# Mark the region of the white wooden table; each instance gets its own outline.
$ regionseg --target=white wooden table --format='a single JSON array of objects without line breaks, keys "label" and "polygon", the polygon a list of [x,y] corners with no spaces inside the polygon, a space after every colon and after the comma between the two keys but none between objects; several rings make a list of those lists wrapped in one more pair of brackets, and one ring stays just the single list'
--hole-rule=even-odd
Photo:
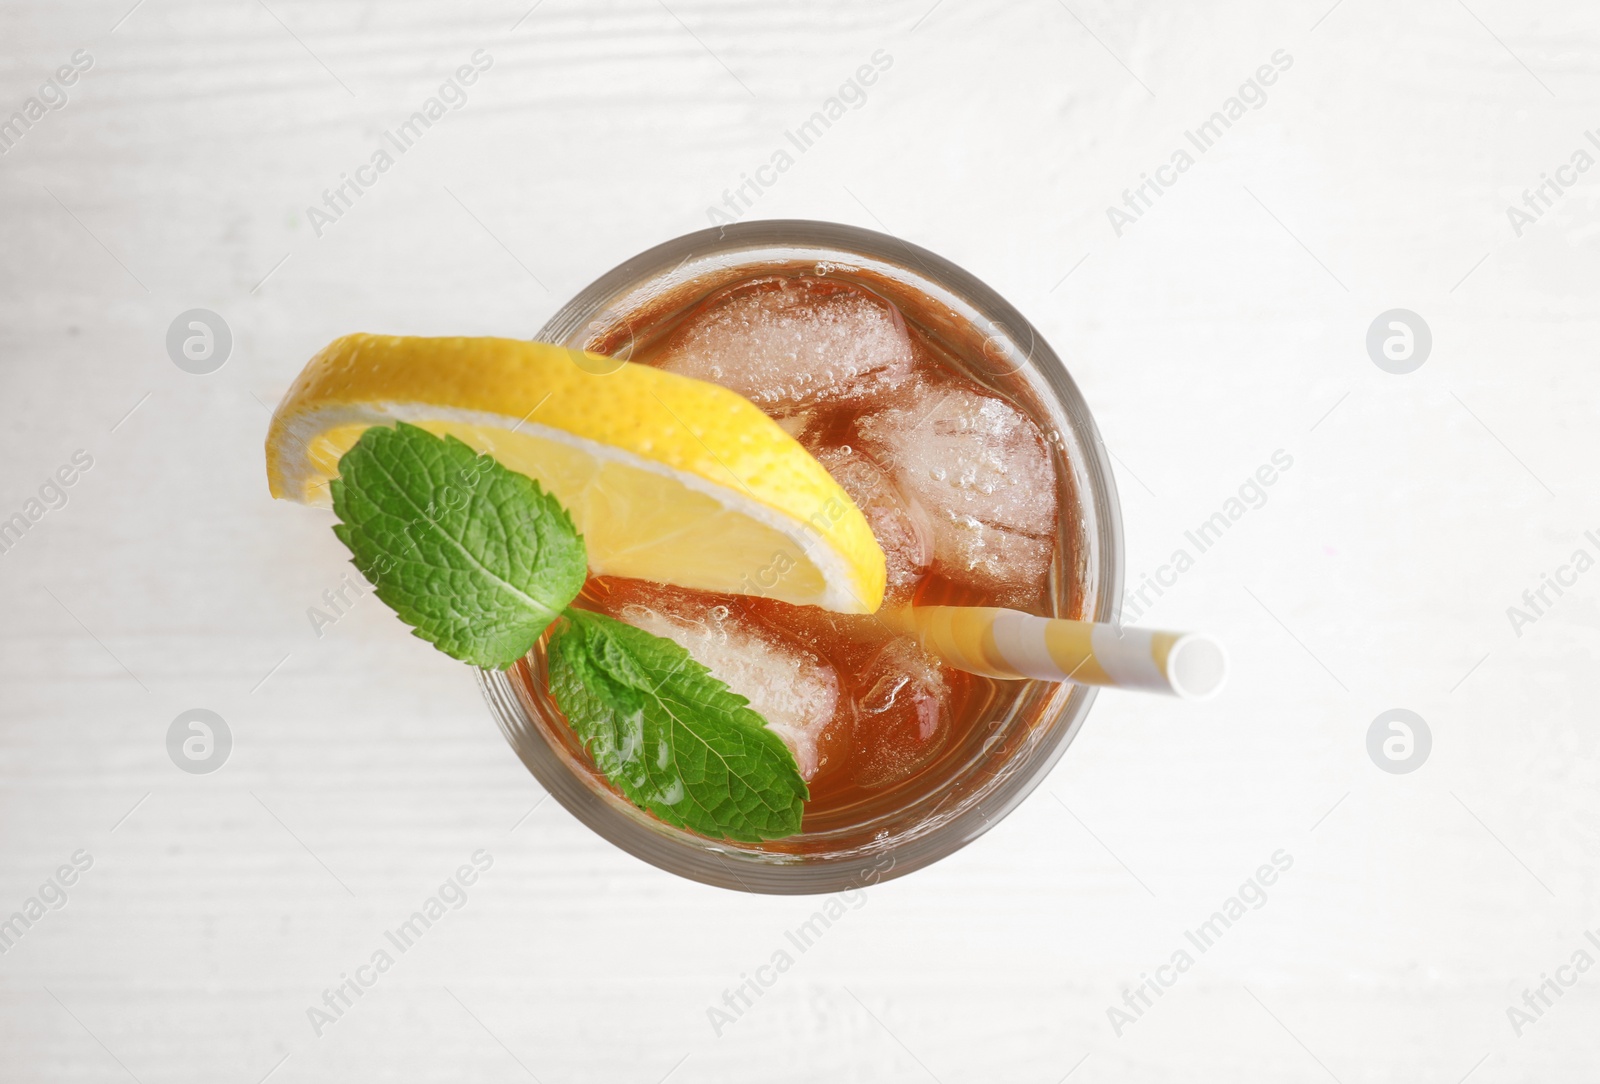
[{"label": "white wooden table", "polygon": [[[93,62],[0,155],[0,519],[40,512],[0,560],[0,919],[26,909],[62,864],[82,863],[0,956],[0,1080],[160,1082],[393,1080],[688,1081],[1582,1081],[1600,1058],[1600,972],[1559,971],[1600,927],[1599,571],[1572,568],[1529,623],[1507,616],[1581,550],[1600,557],[1597,319],[1600,171],[1559,173],[1600,121],[1600,11],[1584,3],[1227,4],[718,2],[366,3],[10,0],[0,12],[0,124],[75,55]],[[1229,645],[1235,670],[1228,695],[1203,707],[1107,694],[1046,786],[979,843],[935,867],[873,890],[720,1035],[707,1017],[822,901],[744,897],[674,879],[611,849],[547,801],[496,733],[465,670],[417,642],[371,598],[316,636],[306,615],[348,570],[328,516],[268,499],[260,449],[269,409],[313,351],[344,331],[526,335],[595,275],[651,244],[697,228],[749,177],[739,215],[826,218],[891,231],[953,258],[1012,298],[1068,359],[1118,461],[1133,575],[1152,574],[1280,448],[1293,464],[1149,609],[1146,624],[1209,629]],[[319,1035],[307,1013],[478,850],[493,864],[435,926]],[[164,345],[173,318],[194,307],[221,313],[233,336],[227,364],[207,376],[180,371]],[[384,173],[353,173],[479,49],[490,66]],[[170,723],[196,707],[222,716],[234,743],[221,771],[180,773],[165,747]],[[1366,751],[1368,724],[1394,707],[1425,718],[1433,749],[1414,774],[1381,772]],[[1422,315],[1432,354],[1409,376],[1382,372],[1366,351],[1368,324],[1395,307]],[[1203,953],[1187,937],[1279,851],[1293,865]],[[831,96],[854,103],[782,172],[761,168]],[[1281,50],[1291,63],[1198,144],[1187,138]],[[1507,216],[1546,175],[1572,179],[1530,225]],[[1574,981],[1531,1023],[1507,1017],[1546,976]],[[309,212],[348,174],[371,179],[331,223]],[[1130,1023],[1109,1011],[1147,975],[1164,985]],[[839,90],[878,51],[893,62],[871,87]],[[48,483],[80,450],[93,464],[59,492]],[[1192,968],[1158,973],[1186,945]],[[1157,173],[1188,147],[1193,167]]]}]

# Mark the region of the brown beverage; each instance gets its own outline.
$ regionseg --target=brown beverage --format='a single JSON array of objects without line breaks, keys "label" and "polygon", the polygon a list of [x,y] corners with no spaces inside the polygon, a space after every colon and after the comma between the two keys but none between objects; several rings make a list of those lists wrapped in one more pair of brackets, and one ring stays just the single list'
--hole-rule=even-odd
[{"label": "brown beverage", "polygon": [[[842,615],[762,597],[783,574],[782,562],[746,571],[746,594],[715,594],[611,577],[590,577],[578,603],[675,640],[761,713],[794,753],[810,789],[802,836],[763,845],[768,850],[805,850],[805,835],[839,832],[954,780],[1012,719],[1026,683],[993,680],[951,669],[887,626],[881,613],[907,604],[1008,606],[1050,616],[1055,570],[1072,564],[1063,547],[1057,446],[1029,387],[984,356],[987,338],[929,300],[898,291],[892,302],[864,272],[796,263],[700,288],[680,289],[603,330],[589,349],[724,385],[754,402],[816,457],[861,509],[886,555],[889,588],[879,615]],[[538,653],[519,674],[526,687],[540,684]]]}]

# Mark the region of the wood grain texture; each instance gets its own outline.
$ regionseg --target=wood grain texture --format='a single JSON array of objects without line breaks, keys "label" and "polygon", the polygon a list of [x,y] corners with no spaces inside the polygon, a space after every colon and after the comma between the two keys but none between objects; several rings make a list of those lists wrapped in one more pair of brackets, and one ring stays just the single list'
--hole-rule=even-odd
[{"label": "wood grain texture", "polygon": [[[0,9],[0,120],[81,48],[94,65],[0,161],[0,519],[17,512],[79,448],[94,464],[0,562],[0,918],[81,848],[94,864],[0,961],[0,1080],[163,1082],[389,1080],[722,1081],[1585,1081],[1600,1055],[1600,973],[1590,972],[1519,1036],[1505,1013],[1600,930],[1600,745],[1595,728],[1600,572],[1586,572],[1520,631],[1505,612],[1600,533],[1596,280],[1600,172],[1586,172],[1518,235],[1505,211],[1577,152],[1600,117],[1600,13],[1572,0],[1530,8],[1496,0],[1407,4],[917,3],[362,3],[13,0]],[[500,738],[463,669],[413,639],[370,597],[318,637],[305,614],[348,570],[326,514],[270,501],[260,451],[269,410],[311,353],[344,332],[528,335],[575,290],[633,252],[695,229],[878,49],[893,67],[743,215],[832,219],[893,232],[955,259],[1015,302],[1066,358],[1117,460],[1134,588],[1280,448],[1294,464],[1149,610],[1151,625],[1206,628],[1231,648],[1231,691],[1205,706],[1106,694],[1048,784],[979,842],[935,867],[874,889],[720,1035],[707,1017],[822,901],[741,897],[670,878],[606,846],[542,795]],[[495,862],[454,909],[319,1038],[306,1013],[479,848]],[[479,48],[494,65],[320,237],[308,212]],[[1293,65],[1119,237],[1106,215],[1280,48]],[[1119,1037],[1107,1015],[1280,849],[1294,866]],[[1393,706],[1417,710],[1432,727],[1432,757],[1411,776],[1378,772],[1364,750],[1368,723]],[[1363,343],[1375,315],[1402,306],[1432,325],[1433,356],[1409,377],[1379,372]],[[221,713],[236,742],[222,771],[191,777],[167,759],[168,724],[195,706]],[[180,372],[163,345],[172,318],[197,306],[225,315],[233,356],[209,377]]]}]

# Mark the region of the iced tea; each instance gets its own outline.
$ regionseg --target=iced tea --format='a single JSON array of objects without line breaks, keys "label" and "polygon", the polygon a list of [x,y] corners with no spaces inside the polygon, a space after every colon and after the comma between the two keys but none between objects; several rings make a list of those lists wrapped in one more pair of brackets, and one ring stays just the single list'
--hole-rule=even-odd
[{"label": "iced tea", "polygon": [[[951,325],[951,313],[903,292],[893,301],[864,273],[821,265],[774,267],[700,291],[679,292],[606,328],[590,348],[722,385],[754,402],[816,457],[861,509],[885,553],[888,578],[884,609],[912,604],[999,605],[1050,615],[1053,571],[1063,564],[1058,451],[1028,386],[984,363],[982,330]],[[784,572],[781,553],[770,562],[744,571],[745,594],[715,594],[611,577],[591,577],[577,602],[676,641],[760,713],[791,749],[810,788],[804,834],[845,829],[910,796],[948,784],[1011,716],[1026,683],[997,681],[950,669],[874,615],[843,615],[763,597]],[[537,682],[537,656],[523,672],[523,681]],[[773,841],[766,849],[793,849],[794,841]]]}]

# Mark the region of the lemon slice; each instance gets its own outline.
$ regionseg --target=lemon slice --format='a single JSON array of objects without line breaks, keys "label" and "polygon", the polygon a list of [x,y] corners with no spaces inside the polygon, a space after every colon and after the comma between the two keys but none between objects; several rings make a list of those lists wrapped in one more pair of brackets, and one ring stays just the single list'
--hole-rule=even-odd
[{"label": "lemon slice", "polygon": [[423,338],[356,334],[337,339],[309,362],[274,413],[266,443],[268,479],[273,496],[308,504],[330,504],[328,481],[338,473],[338,461],[368,427],[403,421],[457,439],[538,481],[566,507],[586,541],[591,571],[713,591],[760,595],[847,613],[871,613],[881,604],[885,581],[885,558],[859,508],[809,453],[747,399],[711,383],[552,345],[496,338]]}]

